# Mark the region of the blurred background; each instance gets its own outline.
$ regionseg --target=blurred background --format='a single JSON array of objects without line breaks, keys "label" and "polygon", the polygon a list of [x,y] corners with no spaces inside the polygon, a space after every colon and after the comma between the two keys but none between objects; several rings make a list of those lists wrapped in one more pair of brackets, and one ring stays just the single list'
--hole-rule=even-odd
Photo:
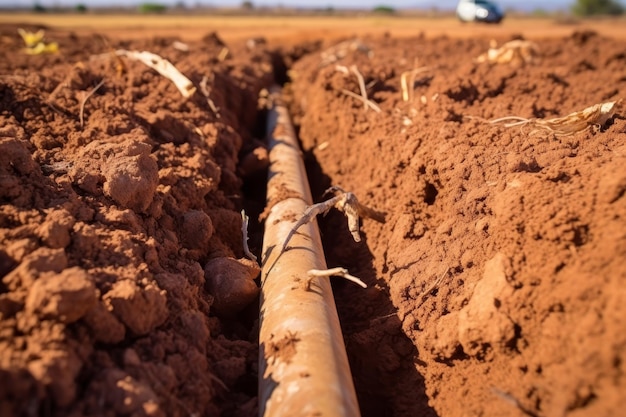
[{"label": "blurred background", "polygon": [[[144,1],[108,0],[0,0],[0,11],[5,13],[13,11],[31,11],[39,13],[86,13],[119,12],[175,14],[195,12],[248,14],[271,13],[289,13],[342,14],[358,12],[397,15],[422,15],[427,14],[431,16],[448,15],[454,14],[459,0],[335,0],[331,1],[299,0],[148,0]],[[524,14],[538,16],[549,15],[596,16],[609,15],[617,16],[623,15],[626,8],[625,0],[551,0],[547,1],[535,0],[494,0],[496,4],[508,15]]]}]

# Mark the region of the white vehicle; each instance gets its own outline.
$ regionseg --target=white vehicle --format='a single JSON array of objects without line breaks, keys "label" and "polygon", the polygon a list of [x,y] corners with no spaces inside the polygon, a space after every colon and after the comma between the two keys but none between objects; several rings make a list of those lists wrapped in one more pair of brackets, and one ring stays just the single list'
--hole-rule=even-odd
[{"label": "white vehicle", "polygon": [[457,17],[464,22],[473,22],[500,23],[504,16],[504,14],[498,5],[488,0],[460,0],[457,6],[456,11]]}]

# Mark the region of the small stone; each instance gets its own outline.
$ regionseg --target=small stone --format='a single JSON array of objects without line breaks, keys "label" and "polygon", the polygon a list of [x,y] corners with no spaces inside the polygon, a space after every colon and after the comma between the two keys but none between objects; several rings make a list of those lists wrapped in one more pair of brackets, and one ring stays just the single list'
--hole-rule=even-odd
[{"label": "small stone", "polygon": [[214,298],[213,307],[218,315],[231,316],[242,310],[254,300],[258,295],[260,290],[254,280],[260,274],[260,268],[257,263],[248,259],[237,259],[225,257],[210,260],[206,265],[205,270],[206,288]]}]

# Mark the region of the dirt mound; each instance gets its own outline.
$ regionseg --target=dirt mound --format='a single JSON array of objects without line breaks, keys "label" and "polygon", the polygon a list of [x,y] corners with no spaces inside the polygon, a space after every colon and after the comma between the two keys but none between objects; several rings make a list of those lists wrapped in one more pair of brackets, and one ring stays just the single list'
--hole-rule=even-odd
[{"label": "dirt mound", "polygon": [[[257,414],[257,264],[244,258],[240,209],[248,208],[252,218],[263,210],[266,155],[262,142],[262,89],[290,74],[286,92],[302,142],[316,199],[332,184],[352,192],[366,205],[387,213],[385,225],[364,219],[362,242],[354,243],[342,214],[333,212],[320,220],[329,266],[343,266],[370,285],[365,291],[349,283],[333,283],[363,416],[552,415],[615,415],[626,400],[624,382],[626,279],[626,124],[621,103],[606,123],[562,136],[531,121],[510,127],[488,121],[511,115],[533,120],[555,118],[621,98],[626,57],[622,43],[586,31],[561,39],[542,39],[506,64],[477,61],[490,47],[490,39],[413,38],[401,40],[386,36],[337,44],[309,39],[287,50],[261,42],[226,45],[215,32],[183,45],[176,37],[114,42],[103,35],[83,36],[49,30],[46,35],[59,43],[60,54],[26,55],[15,27],[4,26],[0,38],[0,296],[0,415],[204,415],[249,416]],[[115,55],[117,49],[149,51],[168,59],[195,84],[196,93],[186,100],[173,83],[142,63]],[[252,224],[251,249],[260,249],[258,225]],[[499,46],[519,36],[495,39]]]},{"label": "dirt mound", "polygon": [[[241,312],[256,297],[259,267],[244,260],[241,229],[242,186],[237,164],[240,155],[252,150],[259,91],[273,82],[270,53],[235,45],[227,48],[215,34],[207,34],[202,41],[176,48],[176,39],[159,39],[113,44],[103,37],[84,38],[48,32],[60,44],[61,54],[26,56],[15,28],[5,28],[2,64],[0,118],[0,316],[0,368],[3,382],[0,394],[2,416],[48,413],[55,415],[214,415],[242,409],[245,416],[256,408],[255,368],[258,348],[250,327],[214,316],[214,305],[226,315]],[[186,101],[170,81],[141,63],[118,57],[111,52],[118,48],[151,51],[167,59],[204,91]],[[233,293],[234,278],[245,289]]]},{"label": "dirt mound", "polygon": [[[292,111],[317,180],[317,199],[331,183],[355,193],[364,203],[387,212],[387,224],[363,221],[368,251],[340,232],[342,218],[327,219],[323,228],[330,266],[341,265],[389,294],[393,306],[380,304],[386,297],[340,288],[337,295],[339,308],[350,313],[343,318],[348,348],[357,376],[360,368],[383,383],[356,383],[362,403],[378,396],[395,415],[617,415],[624,400],[624,356],[626,349],[623,317],[626,243],[626,177],[624,108],[604,126],[592,126],[577,134],[563,136],[528,125],[504,127],[486,121],[506,116],[545,119],[560,117],[598,103],[617,100],[625,81],[620,71],[625,59],[622,43],[590,33],[576,33],[568,38],[538,40],[535,59],[496,64],[475,61],[490,48],[490,39],[361,39],[361,45],[328,65],[323,54],[310,55],[292,67]],[[379,112],[359,99],[363,88]],[[365,406],[364,415],[381,415],[381,410]],[[407,101],[403,100],[403,77],[408,88]],[[354,303],[368,306],[355,312]],[[495,39],[500,46],[511,38]],[[360,88],[357,72],[364,78]]]}]

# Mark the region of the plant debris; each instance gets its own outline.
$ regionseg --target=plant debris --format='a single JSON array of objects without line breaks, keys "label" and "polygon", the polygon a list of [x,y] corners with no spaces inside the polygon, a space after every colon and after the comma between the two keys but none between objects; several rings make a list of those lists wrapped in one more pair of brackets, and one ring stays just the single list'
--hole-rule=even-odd
[{"label": "plant debris", "polygon": [[309,278],[306,282],[306,290],[310,289],[312,279],[316,277],[325,277],[338,276],[346,279],[357,284],[363,288],[367,288],[367,285],[361,280],[357,277],[350,275],[347,269],[340,267],[336,267],[330,269],[324,270],[320,270],[314,269],[307,271]]},{"label": "plant debris", "polygon": [[337,65],[336,70],[348,75],[351,71],[356,77],[359,85],[360,95],[353,92],[345,89],[341,89],[340,91],[345,94],[357,99],[363,102],[366,111],[369,107],[378,113],[382,112],[379,106],[368,98],[367,92],[363,77],[356,66],[357,65],[353,65],[348,68],[341,65]]},{"label": "plant debris", "polygon": [[195,93],[196,88],[190,80],[185,76],[169,61],[153,53],[145,51],[138,52],[140,51],[116,50],[116,56],[123,56],[140,61],[151,68],[155,70],[165,77],[172,81],[180,92],[185,98],[191,97]]},{"label": "plant debris", "polygon": [[504,64],[508,63],[516,65],[522,65],[536,62],[540,54],[538,45],[536,43],[518,39],[507,42],[498,48],[495,40],[491,40],[490,47],[486,53],[482,54],[476,58],[476,62],[482,63],[487,62],[493,64]]},{"label": "plant debris", "polygon": [[615,101],[601,103],[590,106],[581,111],[575,112],[563,117],[548,119],[528,119],[512,116],[491,120],[490,123],[495,124],[504,123],[504,127],[511,127],[529,125],[536,128],[550,131],[558,135],[566,136],[581,132],[590,127],[594,126],[601,128],[613,117],[616,111],[616,106],[620,105],[622,100],[620,99]]},{"label": "plant debris", "polygon": [[[412,70],[406,71],[401,74],[401,83],[402,95],[403,101],[412,101],[413,95],[413,89],[415,82],[416,76],[421,73],[430,70],[430,67],[420,67]],[[407,77],[409,79],[407,82]]]},{"label": "plant debris", "polygon": [[248,227],[249,217],[246,215],[245,210],[241,210],[242,224],[243,246],[244,254],[253,261],[257,261],[257,257],[253,254],[251,252],[248,245]]},{"label": "plant debris", "polygon": [[36,55],[46,53],[57,53],[59,48],[58,43],[56,42],[45,43],[43,40],[45,35],[45,30],[41,29],[36,32],[27,31],[21,28],[16,29],[24,41],[26,47],[23,51],[31,55]]},{"label": "plant debris", "polygon": [[283,245],[282,252],[286,249],[288,243],[292,237],[301,226],[310,222],[319,214],[326,214],[330,209],[334,207],[345,214],[348,220],[348,226],[355,242],[361,242],[359,222],[360,217],[366,218],[370,218],[381,223],[385,223],[385,214],[370,208],[360,203],[352,192],[346,192],[340,187],[335,186],[328,189],[324,194],[333,193],[338,194],[328,200],[308,207],[305,211],[303,215],[289,233]]}]

